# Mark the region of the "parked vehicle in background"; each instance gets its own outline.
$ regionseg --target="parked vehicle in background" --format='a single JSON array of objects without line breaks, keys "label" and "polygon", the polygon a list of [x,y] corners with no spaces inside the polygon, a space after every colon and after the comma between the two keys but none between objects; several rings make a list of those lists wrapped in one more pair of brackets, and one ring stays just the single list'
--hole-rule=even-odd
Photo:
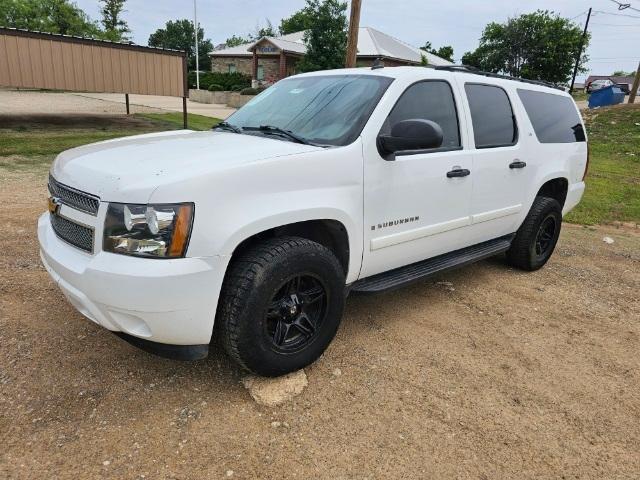
[{"label": "parked vehicle in background", "polygon": [[614,84],[611,80],[607,80],[602,79],[598,80],[595,80],[589,84],[587,86],[587,93],[591,93],[600,89],[610,86],[614,85]]},{"label": "parked vehicle in background", "polygon": [[337,332],[348,292],[373,293],[394,289],[433,274],[505,252],[509,265],[529,271],[541,268],[551,256],[559,236],[563,215],[576,206],[582,197],[588,157],[585,128],[571,95],[540,83],[469,71],[461,67],[414,67],[376,68],[307,73],[282,80],[250,101],[211,132],[177,131],[123,138],[72,149],[59,155],[51,167],[49,211],[40,217],[38,227],[42,262],[70,302],[85,316],[145,350],[173,358],[192,359],[206,357],[214,332],[231,357],[246,369],[262,375],[275,376],[306,367],[320,356]]}]

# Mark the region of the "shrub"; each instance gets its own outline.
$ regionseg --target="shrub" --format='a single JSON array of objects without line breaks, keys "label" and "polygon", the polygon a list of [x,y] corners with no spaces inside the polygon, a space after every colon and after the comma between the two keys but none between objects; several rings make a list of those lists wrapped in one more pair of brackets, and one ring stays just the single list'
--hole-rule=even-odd
[{"label": "shrub", "polygon": [[224,89],[225,88],[221,85],[214,83],[213,83],[208,86],[208,91],[214,92],[215,91],[223,91]]},{"label": "shrub", "polygon": [[[229,73],[208,72],[200,74],[200,89],[209,89],[210,85],[214,84],[222,87],[222,90],[232,90],[234,86],[239,86],[238,90],[252,86],[251,85],[251,76],[239,72]],[[188,84],[190,88],[196,88],[196,76],[195,72],[189,72],[188,77]]]},{"label": "shrub", "polygon": [[245,88],[246,88],[245,86],[241,85],[233,85],[230,89],[230,90],[235,92],[239,92]]},{"label": "shrub", "polygon": [[243,95],[256,95],[259,93],[258,89],[248,87],[250,88],[245,88],[241,90],[240,94]]}]

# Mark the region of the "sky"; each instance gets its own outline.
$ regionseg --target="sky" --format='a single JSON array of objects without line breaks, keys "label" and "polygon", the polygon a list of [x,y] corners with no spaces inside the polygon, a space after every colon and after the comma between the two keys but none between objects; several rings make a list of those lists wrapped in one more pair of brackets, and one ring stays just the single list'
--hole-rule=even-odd
[{"label": "sky", "polygon": [[[620,12],[614,0],[593,0],[589,3],[581,0],[452,0],[441,1],[421,0],[362,0],[361,26],[370,26],[418,47],[429,40],[435,48],[444,45],[453,45],[456,62],[467,51],[475,49],[485,25],[493,21],[502,22],[508,18],[540,9],[552,10],[583,25],[586,19],[586,12],[590,6],[594,9],[589,29],[592,34],[592,40],[587,52],[590,57],[587,74],[608,75],[616,70],[635,71],[640,60],[640,11],[626,10]],[[256,25],[265,25],[268,18],[276,28],[282,19],[305,6],[305,0],[197,0],[198,21],[214,44],[222,43],[234,34],[243,35],[256,30]],[[170,20],[181,18],[193,19],[193,0],[127,0],[124,17],[132,31],[132,41],[145,46],[150,34]],[[99,19],[99,5],[97,0],[76,0],[77,4],[93,19]],[[640,0],[623,0],[639,10]]]}]

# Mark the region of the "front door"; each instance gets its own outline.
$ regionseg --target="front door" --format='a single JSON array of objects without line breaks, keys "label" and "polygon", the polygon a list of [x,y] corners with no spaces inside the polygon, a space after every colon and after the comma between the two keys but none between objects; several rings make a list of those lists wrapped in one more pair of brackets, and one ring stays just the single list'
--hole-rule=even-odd
[{"label": "front door", "polygon": [[458,115],[459,105],[452,84],[443,80],[424,80],[409,86],[402,95],[382,125],[381,133],[388,133],[396,122],[409,119],[426,119],[438,123],[443,130],[444,140],[441,148],[430,150],[397,153],[394,160],[385,160],[371,141],[365,144],[364,186],[364,248],[361,278],[402,266],[468,245],[464,231],[470,224],[470,204],[473,174],[472,155],[468,150],[464,150]]}]

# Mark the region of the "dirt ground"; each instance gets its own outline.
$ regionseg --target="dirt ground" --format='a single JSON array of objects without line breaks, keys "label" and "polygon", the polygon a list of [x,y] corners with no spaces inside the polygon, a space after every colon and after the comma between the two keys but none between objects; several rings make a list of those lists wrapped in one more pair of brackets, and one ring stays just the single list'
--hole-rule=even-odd
[{"label": "dirt ground", "polygon": [[[323,357],[306,371],[309,384],[303,393],[283,406],[267,408],[254,403],[241,381],[244,375],[217,350],[204,362],[182,363],[160,359],[137,350],[80,316],[63,298],[39,263],[35,226],[37,216],[46,208],[45,174],[0,173],[0,225],[0,443],[0,479],[86,479],[91,478],[166,479],[236,478],[240,479],[325,478],[337,479],[440,478],[496,479],[501,478],[628,479],[640,477],[640,231],[630,228],[565,226],[557,251],[545,268],[532,274],[514,271],[497,258],[386,295],[350,297],[338,336]],[[604,235],[615,239],[613,245],[603,242]]]}]

